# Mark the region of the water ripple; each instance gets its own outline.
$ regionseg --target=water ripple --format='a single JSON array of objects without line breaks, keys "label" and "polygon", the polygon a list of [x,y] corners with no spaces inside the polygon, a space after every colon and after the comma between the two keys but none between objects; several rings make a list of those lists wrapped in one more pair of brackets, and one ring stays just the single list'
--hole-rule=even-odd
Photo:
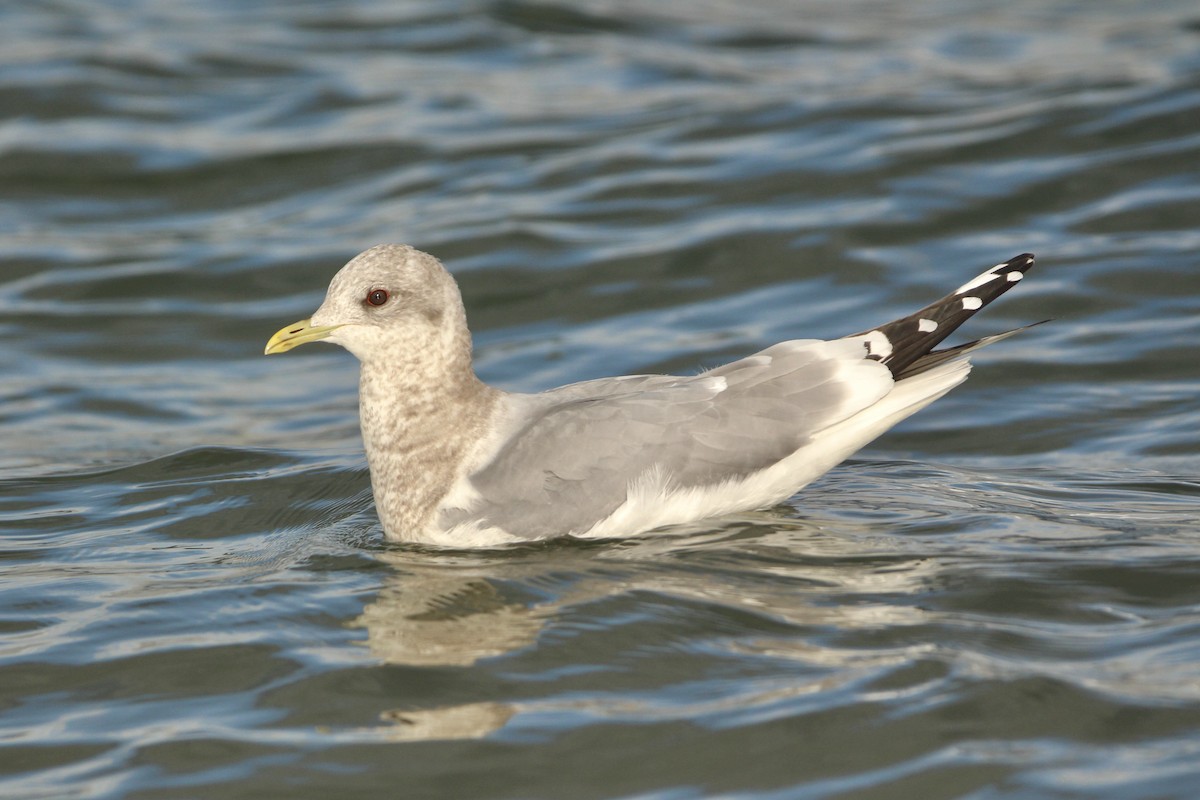
[{"label": "water ripple", "polygon": [[[1021,0],[1000,6],[942,0],[791,4],[775,0],[658,5],[628,0],[202,4],[138,0],[115,4],[11,4],[0,12],[7,43],[0,57],[0,338],[0,794],[16,797],[337,796],[402,785],[413,796],[479,797],[1194,796],[1200,687],[1197,437],[1197,181],[1200,25],[1192,2]],[[478,554],[383,544],[357,435],[354,362],[331,349],[263,360],[269,333],[316,308],[333,268],[380,241],[410,241],[443,257],[461,281],[485,378],[524,391],[616,372],[697,370],[791,336],[837,336],[910,311],[982,265],[1031,249],[1039,269],[971,332],[1054,320],[979,356],[972,381],[781,507],[628,541],[546,543]]]}]

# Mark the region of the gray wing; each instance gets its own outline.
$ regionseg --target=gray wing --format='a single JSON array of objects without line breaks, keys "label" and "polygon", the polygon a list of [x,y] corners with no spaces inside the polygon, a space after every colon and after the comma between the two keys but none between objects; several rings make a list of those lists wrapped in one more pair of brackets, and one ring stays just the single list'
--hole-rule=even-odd
[{"label": "gray wing", "polygon": [[875,402],[892,387],[891,377],[875,362],[866,360],[862,343],[797,341],[783,343],[695,377],[635,376],[578,383],[530,397],[533,407],[495,457],[469,478],[480,498],[469,508],[444,510],[442,521],[447,524],[475,521],[533,539],[568,532],[581,533],[616,510],[626,499],[630,484],[653,470],[666,477],[672,489],[706,486],[745,476],[771,466],[799,449],[817,432]]}]

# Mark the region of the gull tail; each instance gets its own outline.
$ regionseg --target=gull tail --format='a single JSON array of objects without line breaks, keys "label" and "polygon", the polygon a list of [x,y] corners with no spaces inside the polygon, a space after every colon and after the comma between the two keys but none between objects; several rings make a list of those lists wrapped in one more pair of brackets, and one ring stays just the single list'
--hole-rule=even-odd
[{"label": "gull tail", "polygon": [[914,313],[868,331],[843,338],[864,338],[868,358],[878,360],[887,366],[896,380],[907,378],[1032,327],[1027,326],[943,350],[933,349],[967,320],[1015,285],[1034,264],[1034,254],[1025,253],[995,266],[972,279],[952,293]]}]

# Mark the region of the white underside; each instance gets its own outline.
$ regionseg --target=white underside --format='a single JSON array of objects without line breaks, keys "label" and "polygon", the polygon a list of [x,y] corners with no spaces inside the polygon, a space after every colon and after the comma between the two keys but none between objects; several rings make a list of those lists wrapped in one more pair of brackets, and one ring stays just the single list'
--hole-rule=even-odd
[{"label": "white underside", "polygon": [[[905,418],[922,409],[964,381],[971,368],[966,358],[949,362],[898,383],[882,399],[858,413],[817,433],[806,445],[775,465],[743,478],[708,486],[679,489],[671,485],[670,476],[654,470],[639,476],[630,483],[626,501],[611,514],[583,532],[573,534],[578,538],[615,538],[631,536],[657,528],[774,505],[792,495]],[[486,547],[528,540],[498,527],[469,523],[438,531],[425,531],[421,542],[456,547]],[[452,495],[468,491],[460,485]],[[456,504],[467,498],[455,497]]]}]

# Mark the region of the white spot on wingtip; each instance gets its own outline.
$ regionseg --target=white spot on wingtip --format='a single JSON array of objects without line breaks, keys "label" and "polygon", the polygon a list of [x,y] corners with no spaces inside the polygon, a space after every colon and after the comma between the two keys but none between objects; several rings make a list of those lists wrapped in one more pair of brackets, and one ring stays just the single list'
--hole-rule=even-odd
[{"label": "white spot on wingtip", "polygon": [[921,318],[918,322],[918,331],[926,333],[936,331],[938,325],[937,321]]},{"label": "white spot on wingtip", "polygon": [[972,290],[999,277],[995,270],[1007,266],[1006,264],[1001,264],[984,273],[981,274],[965,284],[959,287],[955,292],[956,296]]},{"label": "white spot on wingtip", "polygon": [[982,307],[982,301],[979,297],[969,296],[962,298],[963,309],[968,310],[976,310]]},{"label": "white spot on wingtip", "polygon": [[1023,278],[1023,273],[1016,271],[1009,271],[1006,276],[1007,281],[1012,282],[1017,282]]},{"label": "white spot on wingtip", "polygon": [[881,332],[877,330],[872,330],[861,337],[866,340],[868,353],[872,356],[882,359],[891,355],[893,348],[889,339]]}]

